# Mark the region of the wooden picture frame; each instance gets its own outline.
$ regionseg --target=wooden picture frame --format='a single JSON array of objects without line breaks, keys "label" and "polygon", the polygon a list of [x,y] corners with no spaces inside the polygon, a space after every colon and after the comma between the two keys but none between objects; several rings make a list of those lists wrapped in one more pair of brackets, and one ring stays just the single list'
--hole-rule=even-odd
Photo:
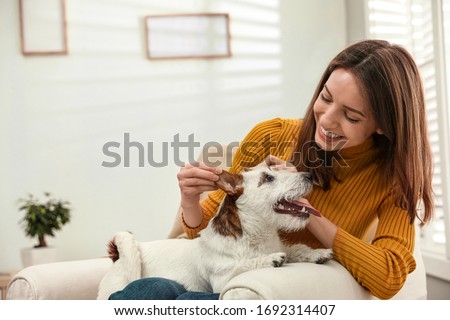
[{"label": "wooden picture frame", "polygon": [[20,41],[21,47],[21,53],[26,56],[41,55],[63,55],[68,54],[66,17],[65,0],[19,0]]},{"label": "wooden picture frame", "polygon": [[144,17],[146,44],[146,52],[147,58],[151,60],[166,59],[188,59],[197,58],[202,59],[231,57],[230,37],[230,28],[229,15],[225,13],[191,13],[187,14],[152,15]]}]

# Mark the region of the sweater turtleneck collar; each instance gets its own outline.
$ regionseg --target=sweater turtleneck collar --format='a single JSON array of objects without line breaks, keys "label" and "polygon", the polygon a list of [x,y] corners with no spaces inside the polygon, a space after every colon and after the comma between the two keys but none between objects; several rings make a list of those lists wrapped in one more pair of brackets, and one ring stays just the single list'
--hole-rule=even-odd
[{"label": "sweater turtleneck collar", "polygon": [[366,141],[359,145],[347,148],[344,148],[339,151],[340,156],[341,155],[344,160],[355,160],[364,157],[368,156],[370,154],[375,151],[375,143],[373,138],[371,135]]}]

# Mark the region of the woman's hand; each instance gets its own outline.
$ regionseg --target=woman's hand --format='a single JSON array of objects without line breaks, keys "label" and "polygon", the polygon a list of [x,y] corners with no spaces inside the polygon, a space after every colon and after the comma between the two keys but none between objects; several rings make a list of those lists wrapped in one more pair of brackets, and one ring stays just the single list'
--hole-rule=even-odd
[{"label": "woman's hand", "polygon": [[272,155],[270,155],[265,158],[264,162],[257,166],[267,165],[273,170],[287,170],[293,172],[297,172],[296,167],[291,163],[283,160],[279,158]]},{"label": "woman's hand", "polygon": [[[322,215],[320,217],[310,214],[309,220],[306,228],[323,244],[325,248],[329,248],[332,249],[338,228],[335,224]],[[309,205],[311,205],[308,200],[304,198],[300,198],[299,200]]]},{"label": "woman's hand", "polygon": [[183,211],[183,216],[185,223],[189,226],[194,227],[200,225],[202,218],[202,214],[199,202],[200,200],[200,196],[203,192],[216,190],[215,182],[219,179],[219,175],[222,171],[222,169],[217,167],[210,167],[201,162],[190,164],[189,162],[182,167],[177,175],[181,196],[181,207]]}]

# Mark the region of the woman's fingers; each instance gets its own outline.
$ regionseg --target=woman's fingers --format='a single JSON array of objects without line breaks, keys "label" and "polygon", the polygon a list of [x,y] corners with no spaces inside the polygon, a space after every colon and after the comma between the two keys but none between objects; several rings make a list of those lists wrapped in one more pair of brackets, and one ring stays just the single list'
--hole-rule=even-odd
[{"label": "woman's fingers", "polygon": [[207,192],[217,190],[217,187],[214,185],[201,185],[197,186],[180,186],[180,189],[182,197],[191,198],[196,198],[200,196],[203,192]]},{"label": "woman's fingers", "polygon": [[288,162],[285,161],[279,158],[272,155],[268,155],[263,163],[268,166],[273,170],[287,170],[292,172],[296,172],[297,171],[295,167],[292,163]]},{"label": "woman's fingers", "polygon": [[194,162],[192,163],[185,163],[184,167],[181,169],[186,168],[184,169],[198,168],[203,170],[212,172],[218,174],[220,174],[222,171],[223,170],[219,167],[215,167],[209,166],[202,162]]},{"label": "woman's fingers", "polygon": [[206,191],[211,191],[217,189],[215,185],[215,181],[219,179],[218,175],[222,172],[222,168],[208,166],[201,162],[194,163],[186,163],[184,167],[181,168],[177,176],[182,197],[195,199],[199,198],[200,194]]},{"label": "woman's fingers", "polygon": [[185,166],[181,168],[177,176],[179,182],[193,183],[193,185],[201,185],[202,183],[213,182],[218,180],[218,176],[222,171],[222,169],[215,167],[209,167],[200,162],[196,164],[185,164]]}]

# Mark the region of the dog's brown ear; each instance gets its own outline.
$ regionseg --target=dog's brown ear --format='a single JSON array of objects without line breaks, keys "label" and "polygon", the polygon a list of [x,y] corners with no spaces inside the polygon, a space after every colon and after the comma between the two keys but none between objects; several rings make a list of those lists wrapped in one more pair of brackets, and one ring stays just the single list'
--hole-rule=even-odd
[{"label": "dog's brown ear", "polygon": [[238,174],[232,174],[227,171],[223,170],[221,174],[219,176],[219,180],[215,182],[216,185],[225,192],[230,195],[238,195],[242,194],[242,190],[243,186],[242,185],[243,179],[242,175]]},{"label": "dog's brown ear", "polygon": [[239,174],[232,174],[223,170],[219,176],[219,180],[215,182],[218,187],[227,193],[221,205],[217,214],[212,220],[212,224],[215,231],[223,236],[230,236],[236,239],[242,235],[243,231],[236,204],[236,201],[243,192],[243,177]]}]

